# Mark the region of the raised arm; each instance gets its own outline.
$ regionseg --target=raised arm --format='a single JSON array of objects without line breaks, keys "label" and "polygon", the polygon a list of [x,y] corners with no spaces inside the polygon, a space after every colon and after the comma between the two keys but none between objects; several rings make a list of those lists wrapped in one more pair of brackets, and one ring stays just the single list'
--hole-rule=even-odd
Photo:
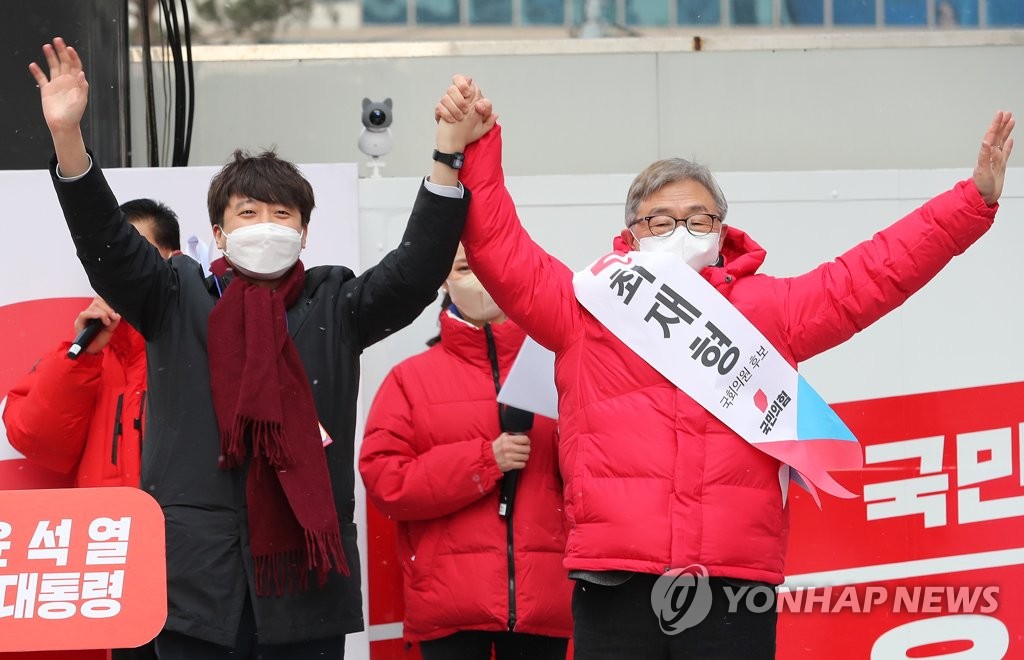
[{"label": "raised arm", "polygon": [[88,100],[88,83],[78,53],[58,37],[42,48],[49,70],[48,77],[34,61],[28,67],[39,88],[43,115],[51,134],[56,156],[51,168],[55,189],[78,253],[94,290],[146,337],[150,336],[162,313],[161,297],[155,292],[172,290],[173,274],[157,250],[126,222],[115,198],[100,170],[91,160],[82,137],[81,122]]},{"label": "raised arm", "polygon": [[983,140],[972,180],[960,182],[951,190],[939,195],[894,224],[839,257],[802,276],[779,280],[780,292],[778,298],[784,302],[789,342],[797,361],[802,361],[841,343],[900,305],[929,281],[955,256],[962,253],[988,230],[994,219],[1003,185],[1007,159],[1013,147],[1012,132],[1014,121],[1010,113],[998,112]]},{"label": "raised arm", "polygon": [[43,114],[52,138],[57,158],[59,174],[68,178],[78,177],[88,171],[90,163],[81,130],[81,121],[88,103],[88,85],[81,60],[73,47],[67,46],[62,38],[56,37],[52,44],[45,44],[42,49],[49,69],[49,78],[37,63],[32,62],[28,69],[39,87]]},{"label": "raised arm", "polygon": [[381,386],[369,413],[359,461],[359,469],[371,500],[386,514],[398,520],[423,520],[446,516],[478,500],[493,491],[502,474],[495,456],[494,439],[482,436],[460,441],[423,448],[417,440],[418,430],[412,421],[411,406],[398,375],[393,370]]},{"label": "raised arm", "polygon": [[[381,262],[347,284],[346,298],[338,300],[341,306],[353,305],[355,310],[359,348],[364,348],[411,323],[436,296],[438,290],[450,271],[464,226],[470,195],[459,186],[459,170],[434,159],[429,178],[421,185],[407,226],[399,246],[384,257]],[[469,132],[440,131],[436,135],[437,150],[447,154],[463,152]]]},{"label": "raised arm", "polygon": [[[572,338],[581,326],[582,310],[575,298],[572,282],[572,272],[533,241],[520,223],[514,203],[506,187],[501,162],[502,156],[501,127],[496,125],[467,147],[465,163],[460,178],[464,185],[473,192],[463,241],[471,267],[501,309],[541,345],[556,351]],[[442,127],[450,121],[456,124],[471,120],[472,114],[480,112],[479,103],[487,101],[479,95],[471,111],[464,118],[451,111],[452,104],[447,101],[464,89],[469,101],[474,99],[474,91],[465,87],[465,77],[455,76],[452,86],[435,111]]]}]

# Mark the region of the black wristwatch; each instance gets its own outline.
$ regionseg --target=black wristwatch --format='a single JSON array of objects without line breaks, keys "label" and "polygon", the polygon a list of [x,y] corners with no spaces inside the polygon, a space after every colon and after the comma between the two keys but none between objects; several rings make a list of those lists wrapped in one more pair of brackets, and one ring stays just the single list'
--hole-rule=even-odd
[{"label": "black wristwatch", "polygon": [[461,169],[464,163],[464,154],[461,152],[449,153],[445,153],[435,149],[432,156],[433,160],[437,161],[446,165],[455,170]]}]

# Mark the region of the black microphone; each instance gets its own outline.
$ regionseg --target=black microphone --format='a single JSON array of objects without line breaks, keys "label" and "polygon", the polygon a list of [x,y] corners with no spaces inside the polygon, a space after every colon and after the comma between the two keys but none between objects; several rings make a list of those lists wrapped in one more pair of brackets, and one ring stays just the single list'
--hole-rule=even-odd
[{"label": "black microphone", "polygon": [[73,341],[67,353],[68,359],[75,360],[83,350],[87,348],[96,337],[105,327],[99,318],[88,319],[83,329],[77,335]]},{"label": "black microphone", "polygon": [[[501,430],[506,433],[525,433],[531,430],[534,422],[534,413],[503,404],[499,404],[499,415]],[[518,481],[520,470],[514,469],[506,472],[503,477],[498,510],[499,516],[507,517],[512,515],[512,508]]]}]

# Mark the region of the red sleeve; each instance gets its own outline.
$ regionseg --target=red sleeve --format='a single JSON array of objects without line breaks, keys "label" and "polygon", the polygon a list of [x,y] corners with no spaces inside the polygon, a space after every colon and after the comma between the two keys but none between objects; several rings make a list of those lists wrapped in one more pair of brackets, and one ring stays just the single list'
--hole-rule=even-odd
[{"label": "red sleeve", "polygon": [[384,513],[397,520],[425,520],[449,515],[478,500],[492,491],[502,475],[493,453],[492,444],[494,438],[481,437],[431,447],[421,454],[416,451],[415,432],[410,413],[411,407],[398,376],[392,371],[381,386],[369,413],[359,461],[359,469],[369,497]]},{"label": "red sleeve", "polygon": [[43,467],[62,473],[70,473],[77,467],[83,450],[101,382],[103,355],[83,353],[76,361],[65,357],[69,344],[65,343],[57,351],[43,357],[28,375],[8,393],[3,419],[11,445],[31,461]]},{"label": "red sleeve", "polygon": [[496,125],[488,134],[466,148],[465,164],[460,173],[460,180],[472,193],[466,227],[462,238],[472,270],[502,310],[540,344],[551,350],[557,350],[568,342],[582,326],[582,310],[575,297],[572,281],[572,272],[562,263],[547,253],[532,240],[520,223],[513,201],[505,185],[501,161],[502,156],[501,127]]},{"label": "red sleeve", "polygon": [[983,235],[992,226],[997,206],[988,207],[971,180],[966,180],[933,199],[865,242],[861,243],[833,261],[822,265],[802,276],[779,280],[786,289],[778,297],[787,304],[786,315],[790,346],[798,363],[841,343],[899,306],[935,276],[954,256],[959,255]]}]

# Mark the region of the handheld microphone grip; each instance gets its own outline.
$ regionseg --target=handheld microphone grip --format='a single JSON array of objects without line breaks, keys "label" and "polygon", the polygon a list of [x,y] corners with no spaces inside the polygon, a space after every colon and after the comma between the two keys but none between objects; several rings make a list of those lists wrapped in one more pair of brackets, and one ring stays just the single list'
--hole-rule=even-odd
[{"label": "handheld microphone grip", "polygon": [[104,328],[102,321],[97,318],[87,320],[85,327],[77,334],[67,353],[68,358],[74,360],[81,354]]},{"label": "handheld microphone grip", "polygon": [[[534,413],[510,406],[499,404],[499,417],[502,431],[508,433],[525,433],[532,429]],[[512,512],[512,505],[517,487],[520,469],[508,470],[502,479],[501,490],[499,501],[499,516],[508,517]]]},{"label": "handheld microphone grip", "polygon": [[499,412],[501,431],[508,433],[525,433],[531,430],[534,420],[534,414],[528,411],[503,404],[500,404]]},{"label": "handheld microphone grip", "polygon": [[511,516],[512,510],[512,505],[517,487],[520,469],[514,469],[506,472],[502,478],[501,490],[499,500],[499,506],[498,510],[499,516],[504,517]]}]

